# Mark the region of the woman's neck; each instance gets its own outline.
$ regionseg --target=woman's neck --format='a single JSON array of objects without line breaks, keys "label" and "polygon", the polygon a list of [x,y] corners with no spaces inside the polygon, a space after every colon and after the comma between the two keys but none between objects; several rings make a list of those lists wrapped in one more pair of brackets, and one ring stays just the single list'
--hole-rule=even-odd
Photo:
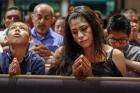
[{"label": "woman's neck", "polygon": [[10,49],[14,58],[15,56],[19,62],[24,58],[22,57],[25,57],[27,50],[28,49],[24,47],[26,46],[21,45],[23,46],[13,46],[11,47],[10,45]]},{"label": "woman's neck", "polygon": [[[100,55],[95,53],[95,49],[92,47],[84,49],[85,56],[89,61],[94,63],[99,62],[101,62],[105,60],[106,58]],[[105,47],[104,45],[103,48]]]},{"label": "woman's neck", "polygon": [[89,48],[87,48],[84,50],[85,56],[90,62],[94,62],[95,60],[95,52],[93,47]]}]

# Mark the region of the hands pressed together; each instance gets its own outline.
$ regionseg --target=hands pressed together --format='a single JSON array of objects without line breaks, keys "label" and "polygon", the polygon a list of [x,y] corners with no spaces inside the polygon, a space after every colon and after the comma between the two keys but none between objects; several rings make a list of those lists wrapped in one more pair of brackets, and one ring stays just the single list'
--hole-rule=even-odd
[{"label": "hands pressed together", "polygon": [[13,58],[12,62],[9,66],[9,71],[8,72],[10,76],[19,75],[21,73],[20,64],[17,59],[18,58]]},{"label": "hands pressed together", "polygon": [[93,76],[92,71],[91,63],[84,55],[80,55],[74,62],[74,64],[72,66],[72,74],[77,77],[82,77],[83,76],[84,77],[89,76]]}]

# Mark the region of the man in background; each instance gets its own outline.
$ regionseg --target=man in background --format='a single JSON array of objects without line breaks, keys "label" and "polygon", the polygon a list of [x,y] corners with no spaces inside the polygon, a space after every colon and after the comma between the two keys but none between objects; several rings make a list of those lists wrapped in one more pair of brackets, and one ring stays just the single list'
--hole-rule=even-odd
[{"label": "man in background", "polygon": [[53,56],[53,54],[57,48],[61,46],[63,43],[63,36],[62,36],[55,32],[51,29],[51,25],[53,24],[53,17],[54,13],[53,9],[50,5],[43,3],[39,4],[34,8],[34,10],[33,14],[32,19],[34,26],[31,31],[32,33],[32,37],[33,41],[31,45],[30,44],[30,49],[36,52],[37,53],[46,60],[51,56]]}]

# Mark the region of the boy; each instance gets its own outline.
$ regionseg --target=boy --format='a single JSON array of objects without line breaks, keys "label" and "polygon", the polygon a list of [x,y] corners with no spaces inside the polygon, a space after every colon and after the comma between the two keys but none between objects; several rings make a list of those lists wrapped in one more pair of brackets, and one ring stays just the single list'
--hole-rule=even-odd
[{"label": "boy", "polygon": [[37,54],[31,51],[28,51],[28,49],[31,39],[31,33],[29,27],[25,24],[21,22],[14,22],[9,28],[6,34],[6,38],[5,39],[9,46],[9,49],[0,54],[0,67],[1,71],[0,72],[3,74],[7,74],[9,73],[10,75],[27,74],[37,75],[44,74],[45,72],[45,61]]}]

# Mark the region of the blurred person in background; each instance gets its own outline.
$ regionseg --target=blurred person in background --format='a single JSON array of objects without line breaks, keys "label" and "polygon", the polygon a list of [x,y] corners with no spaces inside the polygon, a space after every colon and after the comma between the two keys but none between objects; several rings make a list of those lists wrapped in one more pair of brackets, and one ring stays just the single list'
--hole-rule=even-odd
[{"label": "blurred person in background", "polygon": [[33,41],[30,46],[30,49],[36,52],[37,53],[46,60],[48,60],[52,55],[53,57],[53,54],[58,47],[60,47],[63,43],[63,36],[61,36],[61,35],[57,33],[52,30],[51,26],[53,23],[53,19],[54,13],[53,9],[50,5],[43,3],[39,4],[34,8],[32,19],[34,26],[31,31],[32,35],[32,40],[33,38],[32,42]]},{"label": "blurred person in background", "polygon": [[54,31],[58,33],[63,36],[64,36],[64,31],[65,21],[65,17],[59,17],[56,21],[54,27]]},{"label": "blurred person in background", "polygon": [[29,11],[27,16],[25,16],[25,20],[31,29],[32,28],[33,28],[32,16],[33,12],[35,6],[39,4],[39,2],[35,2],[29,5],[29,7],[28,11]]},{"label": "blurred person in background", "polygon": [[22,21],[23,22],[24,21],[24,17],[21,10],[16,6],[11,6],[13,7],[9,7],[6,11],[4,18],[4,23],[5,27],[6,27],[4,31],[1,32],[0,37],[0,44],[1,44],[3,48],[7,48],[4,46],[7,46],[7,44],[4,39],[5,39],[6,33],[10,25],[14,22],[18,21]]},{"label": "blurred person in background", "polygon": [[60,12],[61,11],[57,11],[56,13],[55,11],[55,18],[57,19],[62,16]]},{"label": "blurred person in background", "polygon": [[136,9],[130,8],[131,9],[126,9],[122,11],[122,14],[128,18],[131,24],[131,32],[129,38],[129,43],[133,45],[140,46],[140,39],[138,35],[140,34],[138,34],[139,32],[139,27],[140,29],[139,25],[140,27],[139,22],[139,14]]}]

